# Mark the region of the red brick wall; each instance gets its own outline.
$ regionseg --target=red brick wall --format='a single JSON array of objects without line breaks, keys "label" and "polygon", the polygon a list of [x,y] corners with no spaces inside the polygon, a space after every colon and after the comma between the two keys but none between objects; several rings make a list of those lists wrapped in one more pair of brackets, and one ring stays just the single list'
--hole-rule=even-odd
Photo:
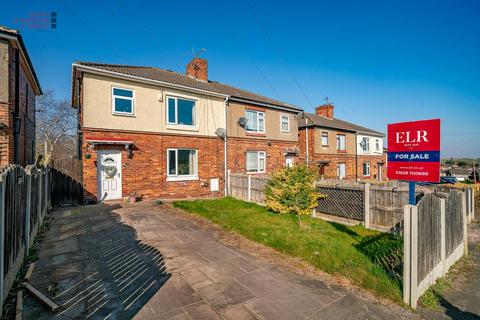
[{"label": "red brick wall", "polygon": [[[381,172],[382,179],[383,181],[387,180],[386,171],[386,155],[370,156],[365,155],[363,156],[358,156],[358,178],[361,179],[378,179],[378,162],[383,162],[384,164],[381,168],[382,174]],[[363,163],[366,162],[370,162],[370,176],[363,176]]]},{"label": "red brick wall", "polygon": [[[298,143],[285,141],[249,138],[228,138],[227,151],[227,159],[228,163],[227,166],[231,171],[233,173],[246,173],[246,151],[266,151],[266,172],[267,174],[271,173],[277,169],[285,167],[285,152],[289,150],[294,150],[298,148]],[[299,161],[297,156],[294,161],[296,163]]]},{"label": "red brick wall", "polygon": [[[223,195],[223,182],[224,174],[223,161],[224,141],[217,138],[181,135],[171,135],[130,132],[124,132],[89,129],[84,128],[82,141],[83,161],[83,181],[86,199],[95,201],[97,194],[97,156],[96,149],[111,149],[122,150],[122,192],[123,198],[135,191],[146,199],[163,198],[182,198],[219,196]],[[167,175],[166,170],[167,148],[178,148],[190,148],[198,150],[198,172],[199,180],[191,181],[166,181]],[[122,146],[98,146],[93,150],[87,150],[87,140],[91,137],[105,139],[115,138],[134,142],[132,159],[128,159],[128,154]],[[220,178],[219,192],[210,192],[210,178]],[[85,154],[91,154],[91,159],[85,159]]]},{"label": "red brick wall", "polygon": [[[326,179],[333,179],[337,178],[337,163],[345,163],[346,167],[346,175],[345,179],[353,180],[356,179],[356,158],[354,154],[344,154],[340,153],[334,154],[322,154],[314,152],[314,128],[308,128],[309,152],[308,158],[310,167],[316,168],[321,176]],[[300,149],[299,161],[304,162],[306,161],[306,128],[299,129],[299,151]],[[322,170],[318,164],[319,161],[330,161],[328,165],[324,166]]]},{"label": "red brick wall", "polygon": [[[19,81],[19,116],[21,120],[18,145],[18,164],[25,166],[34,162],[35,156],[35,94],[22,66],[20,62]],[[9,47],[8,61],[9,65],[8,70],[9,75],[0,75],[9,77],[9,104],[0,104],[0,122],[3,122],[8,127],[0,132],[0,166],[14,163],[15,159],[14,131],[14,118],[13,114],[15,110],[15,52],[13,48]]]}]

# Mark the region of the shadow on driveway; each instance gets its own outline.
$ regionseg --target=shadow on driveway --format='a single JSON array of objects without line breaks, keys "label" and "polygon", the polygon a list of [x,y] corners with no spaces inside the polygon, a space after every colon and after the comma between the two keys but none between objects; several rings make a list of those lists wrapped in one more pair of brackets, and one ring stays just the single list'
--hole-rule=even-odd
[{"label": "shadow on driveway", "polygon": [[112,211],[121,207],[121,205],[100,204],[58,210],[52,214],[51,226],[40,245],[39,257],[30,283],[62,308],[55,314],[51,313],[30,296],[26,297],[23,315],[24,319],[131,319],[167,281],[170,276],[166,271],[163,255],[157,249],[138,241],[136,230],[120,221],[120,216]]}]

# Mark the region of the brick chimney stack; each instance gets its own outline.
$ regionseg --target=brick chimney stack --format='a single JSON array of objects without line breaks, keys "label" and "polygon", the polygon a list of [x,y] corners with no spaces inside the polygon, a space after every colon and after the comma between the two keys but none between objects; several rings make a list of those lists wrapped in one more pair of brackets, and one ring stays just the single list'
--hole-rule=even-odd
[{"label": "brick chimney stack", "polygon": [[189,62],[186,67],[186,75],[189,77],[197,79],[203,81],[207,82],[208,80],[208,61],[204,59],[199,58],[195,58]]},{"label": "brick chimney stack", "polygon": [[334,108],[333,104],[329,103],[317,107],[315,110],[316,114],[327,118],[329,119],[333,119],[334,113]]}]

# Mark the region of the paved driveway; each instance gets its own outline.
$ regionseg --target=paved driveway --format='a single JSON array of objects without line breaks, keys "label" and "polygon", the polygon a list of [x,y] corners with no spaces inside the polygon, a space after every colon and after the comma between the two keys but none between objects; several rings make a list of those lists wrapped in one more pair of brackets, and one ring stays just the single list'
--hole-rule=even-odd
[{"label": "paved driveway", "polygon": [[188,215],[166,206],[154,206],[147,202],[131,205],[107,204],[64,209],[53,213],[54,219],[40,250],[38,265],[32,279],[32,284],[63,306],[55,316],[51,314],[30,298],[26,300],[25,319],[47,319],[52,317],[63,318],[128,319],[134,316],[138,319],[349,319],[390,319],[415,318],[413,314],[399,307],[379,305],[376,301],[362,296],[354,290],[286,270],[271,262],[236,247],[222,244],[214,228],[198,223]]}]

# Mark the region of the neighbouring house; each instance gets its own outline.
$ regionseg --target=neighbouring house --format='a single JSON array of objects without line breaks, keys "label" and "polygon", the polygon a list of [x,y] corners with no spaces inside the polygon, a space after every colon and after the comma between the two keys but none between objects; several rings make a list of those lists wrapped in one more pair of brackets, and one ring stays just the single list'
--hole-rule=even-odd
[{"label": "neighbouring house", "polygon": [[294,157],[298,154],[297,115],[302,110],[288,104],[210,80],[208,76],[208,60],[195,58],[186,66],[186,75],[153,67],[77,62],[72,65],[72,106],[78,110],[79,128],[78,136],[79,146],[78,154],[83,163],[83,181],[86,201],[118,199],[133,195],[148,198],[177,198],[218,196],[227,191],[225,181],[228,171],[264,174],[294,162]]},{"label": "neighbouring house", "polygon": [[374,179],[381,180],[385,179],[385,170],[386,158],[383,146],[384,134],[349,122],[334,118],[334,106],[329,104],[319,106],[315,110],[315,114],[305,112],[299,122],[299,132],[300,160],[304,161],[310,166],[318,167],[319,173],[324,179]]},{"label": "neighbouring house", "polygon": [[35,104],[36,96],[42,95],[42,91],[32,63],[26,48],[22,37],[19,31],[0,26],[0,166],[4,166],[10,164],[18,164],[22,166],[34,163],[35,159]]},{"label": "neighbouring house", "polygon": [[462,167],[454,166],[456,167],[451,166],[453,167],[448,167],[442,171],[446,176],[455,177],[459,181],[471,180],[474,181],[474,180],[479,181],[480,177],[477,169],[474,170],[473,167]]}]

